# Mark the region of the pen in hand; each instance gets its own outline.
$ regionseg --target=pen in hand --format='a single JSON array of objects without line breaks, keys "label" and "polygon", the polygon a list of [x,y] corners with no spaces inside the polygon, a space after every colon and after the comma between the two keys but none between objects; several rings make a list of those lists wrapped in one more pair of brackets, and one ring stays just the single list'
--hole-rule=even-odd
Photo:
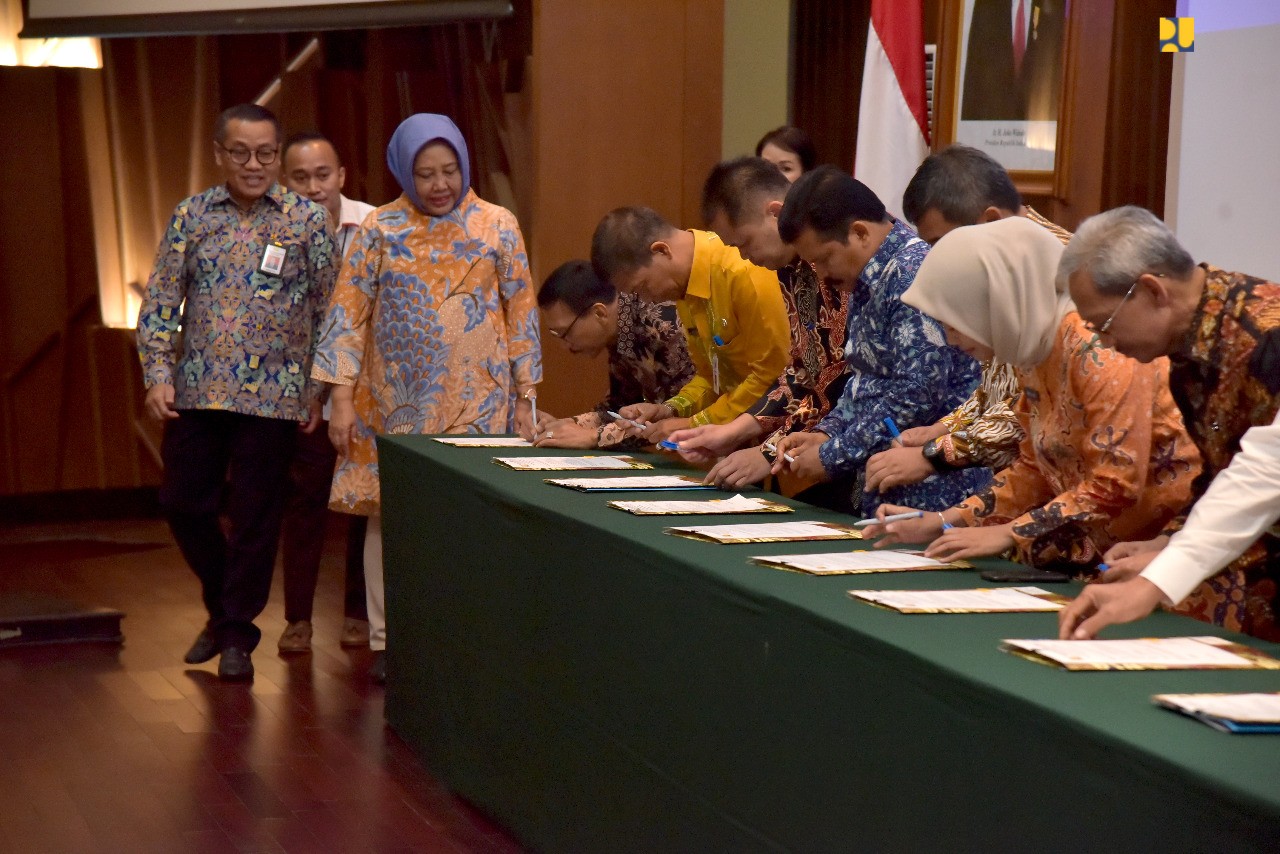
[{"label": "pen in hand", "polygon": [[529,400],[531,404],[532,414],[532,427],[536,434],[538,427],[537,404],[536,390],[532,388],[525,393],[525,398]]},{"label": "pen in hand", "polygon": [[904,513],[888,515],[882,519],[872,518],[864,519],[854,523],[852,527],[861,528],[877,524],[887,524],[892,522],[903,521],[911,519],[921,518],[925,515],[923,511],[913,511]]},{"label": "pen in hand", "polygon": [[641,430],[645,429],[649,426],[643,422],[623,417],[618,413],[607,409],[605,413],[616,421],[621,422]]},{"label": "pen in hand", "polygon": [[[777,447],[771,442],[765,442],[762,447],[776,456],[778,453]],[[781,455],[787,463],[795,463],[795,457],[788,453],[784,453]]]}]

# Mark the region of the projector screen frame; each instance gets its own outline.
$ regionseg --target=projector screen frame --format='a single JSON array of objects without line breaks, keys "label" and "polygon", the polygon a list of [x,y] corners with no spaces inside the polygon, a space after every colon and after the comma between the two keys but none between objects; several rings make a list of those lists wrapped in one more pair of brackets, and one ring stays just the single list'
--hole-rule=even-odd
[{"label": "projector screen frame", "polygon": [[290,8],[198,12],[150,15],[93,16],[30,19],[24,6],[24,26],[20,38],[121,37],[303,32],[398,27],[508,18],[515,14],[511,0],[437,0],[433,2],[409,0],[405,2],[350,3]]}]

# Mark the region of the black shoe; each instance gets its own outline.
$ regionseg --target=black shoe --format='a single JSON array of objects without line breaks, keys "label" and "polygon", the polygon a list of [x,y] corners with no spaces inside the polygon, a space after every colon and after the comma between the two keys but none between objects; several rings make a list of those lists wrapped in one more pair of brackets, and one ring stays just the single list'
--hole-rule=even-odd
[{"label": "black shoe", "polygon": [[183,659],[186,664],[200,664],[211,660],[219,651],[218,645],[213,633],[209,628],[205,628],[198,636]]},{"label": "black shoe", "polygon": [[386,682],[386,656],[385,651],[377,651],[370,669],[370,678],[375,684],[384,685]]},{"label": "black shoe", "polygon": [[228,647],[222,651],[218,671],[219,678],[225,681],[252,681],[254,674],[254,670],[249,653],[236,647]]}]

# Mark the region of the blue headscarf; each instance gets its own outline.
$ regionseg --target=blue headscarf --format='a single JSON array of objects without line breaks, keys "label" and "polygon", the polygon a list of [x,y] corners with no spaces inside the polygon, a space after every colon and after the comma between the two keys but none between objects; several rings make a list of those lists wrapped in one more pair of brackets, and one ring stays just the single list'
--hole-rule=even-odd
[{"label": "blue headscarf", "polygon": [[423,203],[416,190],[413,173],[414,161],[423,148],[433,141],[441,140],[452,146],[458,158],[462,179],[462,189],[451,210],[455,209],[470,188],[469,154],[465,141],[459,129],[449,117],[438,114],[421,113],[413,115],[402,122],[393,134],[387,146],[387,161],[388,167],[406,195],[420,211],[425,212]]}]

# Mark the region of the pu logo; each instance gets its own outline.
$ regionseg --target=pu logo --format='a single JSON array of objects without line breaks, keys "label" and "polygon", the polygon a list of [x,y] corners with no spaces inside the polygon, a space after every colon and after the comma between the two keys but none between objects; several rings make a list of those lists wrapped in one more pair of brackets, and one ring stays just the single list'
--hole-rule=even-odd
[{"label": "pu logo", "polygon": [[1159,25],[1159,46],[1161,52],[1194,52],[1194,18],[1190,17],[1183,18],[1160,18]]}]

